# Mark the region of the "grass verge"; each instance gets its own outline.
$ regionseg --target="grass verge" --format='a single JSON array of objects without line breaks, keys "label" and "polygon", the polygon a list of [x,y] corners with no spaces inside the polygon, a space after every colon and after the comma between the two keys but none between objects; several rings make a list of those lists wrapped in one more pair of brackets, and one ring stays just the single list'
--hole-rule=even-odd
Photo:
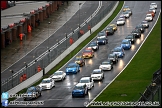
[{"label": "grass verge", "polygon": [[140,98],[140,94],[138,93],[143,93],[143,92],[146,88],[151,82],[153,75],[154,72],[161,68],[161,14],[157,23],[150,34],[145,42],[131,62],[119,76],[93,101],[97,102],[112,102],[117,101],[115,102],[127,101],[131,102],[136,101]]},{"label": "grass verge", "polygon": [[[88,43],[98,34],[98,32],[102,31],[116,16],[120,11],[124,3],[124,1],[119,1],[119,3],[117,7],[113,13],[105,22],[106,23],[103,23],[101,27],[100,27],[94,32],[85,40],[76,48],[69,54],[59,63],[54,67],[47,73],[48,75],[43,76],[39,81],[32,85],[34,86],[39,84],[42,80],[43,79],[48,77],[53,74],[53,73],[59,69],[73,57],[78,52]],[[17,94],[21,94],[26,92],[27,88],[26,88],[22,90],[17,93]],[[9,101],[15,100],[17,98],[10,98]]]}]

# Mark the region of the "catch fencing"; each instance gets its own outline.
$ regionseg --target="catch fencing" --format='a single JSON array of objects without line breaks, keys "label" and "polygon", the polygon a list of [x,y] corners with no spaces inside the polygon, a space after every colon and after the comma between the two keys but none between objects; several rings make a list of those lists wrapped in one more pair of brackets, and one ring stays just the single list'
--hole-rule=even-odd
[{"label": "catch fencing", "polygon": [[139,100],[137,101],[140,102],[150,102],[150,104],[151,102],[150,107],[152,103],[152,107],[154,105],[158,107],[161,106],[161,67],[160,69],[155,72],[154,72],[152,81],[150,85],[146,87],[146,91],[145,89],[144,93],[140,93],[141,96]]}]

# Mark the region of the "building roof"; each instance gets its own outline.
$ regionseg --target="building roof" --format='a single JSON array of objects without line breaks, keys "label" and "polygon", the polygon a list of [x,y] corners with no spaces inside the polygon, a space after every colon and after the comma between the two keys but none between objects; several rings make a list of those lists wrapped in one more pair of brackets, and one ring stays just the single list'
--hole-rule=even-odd
[{"label": "building roof", "polygon": [[1,10],[1,28],[5,28],[10,24],[17,23],[21,20],[27,17],[27,16],[24,15],[30,15],[30,12],[36,10],[37,12],[38,8],[42,7],[46,7],[46,3],[47,4],[49,3],[46,1],[37,2],[35,1],[36,2],[32,1],[34,2],[30,1],[31,2],[28,1],[24,2],[18,2],[15,4],[17,5],[4,10]]}]

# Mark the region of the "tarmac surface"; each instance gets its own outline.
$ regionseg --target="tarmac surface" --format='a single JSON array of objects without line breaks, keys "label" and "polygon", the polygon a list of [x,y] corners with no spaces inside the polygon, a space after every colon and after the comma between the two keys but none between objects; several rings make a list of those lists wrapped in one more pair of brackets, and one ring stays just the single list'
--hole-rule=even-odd
[{"label": "tarmac surface", "polygon": [[[58,29],[65,24],[65,22],[69,20],[79,9],[78,3],[82,3],[82,5],[80,7],[82,6],[85,1],[69,1],[68,6],[66,2],[59,8],[59,10],[54,12],[49,18],[45,20],[36,28],[30,33],[26,34],[26,41],[25,39],[22,43],[19,39],[19,38],[10,45],[3,49],[1,49],[1,73],[11,66],[14,63],[20,59],[24,56],[34,48],[45,40]],[[16,2],[17,5],[24,3],[23,1],[18,1],[20,2]],[[48,22],[51,22],[50,26],[49,24],[48,26]],[[25,1],[25,2],[29,2],[30,1]],[[8,9],[12,9],[12,6],[11,8]],[[65,8],[66,10],[66,11],[64,10]]]},{"label": "tarmac surface", "polygon": [[[101,93],[102,90],[114,80],[123,70],[130,62],[131,61],[133,56],[138,52],[138,50],[141,46],[150,33],[150,32],[156,21],[160,12],[161,12],[161,2],[157,1],[158,7],[157,12],[152,22],[149,22],[149,28],[145,29],[145,33],[142,33],[141,37],[136,39],[136,41],[132,46],[130,50],[125,50],[125,55],[123,58],[119,58],[117,63],[113,65],[113,69],[110,71],[104,71],[104,79],[101,81],[95,81],[94,86],[91,90],[88,91],[88,95],[84,97],[73,98],[72,95],[72,91],[74,87],[79,81],[83,76],[90,76],[92,71],[97,68],[98,68],[101,63],[107,59],[107,55],[110,53],[113,48],[120,45],[122,40],[126,37],[126,35],[130,34],[134,27],[142,21],[143,21],[145,17],[145,13],[147,12],[149,8],[149,4],[154,1],[150,1],[146,3],[145,1],[126,1],[124,5],[128,5],[132,9],[133,15],[129,17],[126,21],[126,24],[122,26],[118,26],[117,30],[113,35],[108,37],[108,44],[99,46],[99,50],[94,53],[94,57],[90,59],[86,59],[85,62],[86,62],[84,66],[80,68],[80,72],[76,74],[68,75],[66,76],[65,80],[58,82],[55,83],[55,87],[50,90],[46,90],[42,91],[42,96],[34,100],[33,100],[29,102],[36,101],[43,101],[43,105],[21,105],[24,107],[75,107],[84,107],[86,106]],[[65,70],[68,64],[69,63],[75,60],[75,57],[83,52],[84,48],[83,48],[70,60],[63,66],[58,70]],[[115,23],[122,11],[120,11],[118,15],[111,22],[111,23]],[[136,100],[138,95],[141,95],[139,94],[135,95],[137,96],[132,97],[132,100]],[[114,90],[121,90],[125,87],[121,88],[114,88]],[[23,101],[23,98],[20,98],[15,101]],[[121,94],[117,94],[121,99],[120,95],[124,93],[121,92]],[[91,40],[95,42],[96,39]],[[106,2],[102,4],[106,5]],[[14,105],[10,106],[14,108]],[[104,31],[107,28],[105,27]],[[108,95],[110,94],[106,94],[104,95]]]}]

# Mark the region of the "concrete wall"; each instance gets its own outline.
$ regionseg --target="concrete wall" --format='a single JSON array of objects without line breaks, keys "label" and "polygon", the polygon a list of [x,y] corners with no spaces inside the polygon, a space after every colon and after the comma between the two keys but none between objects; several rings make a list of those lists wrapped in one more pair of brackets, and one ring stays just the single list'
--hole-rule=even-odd
[{"label": "concrete wall", "polygon": [[[67,49],[58,57],[50,64],[45,68],[45,73],[46,73],[50,70],[55,66],[62,60],[72,51],[82,42],[88,37],[89,37],[90,33],[89,31],[86,33],[81,37]],[[25,81],[21,83],[15,87],[8,91],[6,91],[10,94],[15,94],[21,90],[33,84],[37,81],[42,78],[43,74],[43,71],[40,71],[40,72],[31,77]],[[116,4],[109,14],[101,21],[95,26],[92,28],[91,27],[92,32],[96,31],[112,14],[118,5],[119,2],[116,3]]]}]

